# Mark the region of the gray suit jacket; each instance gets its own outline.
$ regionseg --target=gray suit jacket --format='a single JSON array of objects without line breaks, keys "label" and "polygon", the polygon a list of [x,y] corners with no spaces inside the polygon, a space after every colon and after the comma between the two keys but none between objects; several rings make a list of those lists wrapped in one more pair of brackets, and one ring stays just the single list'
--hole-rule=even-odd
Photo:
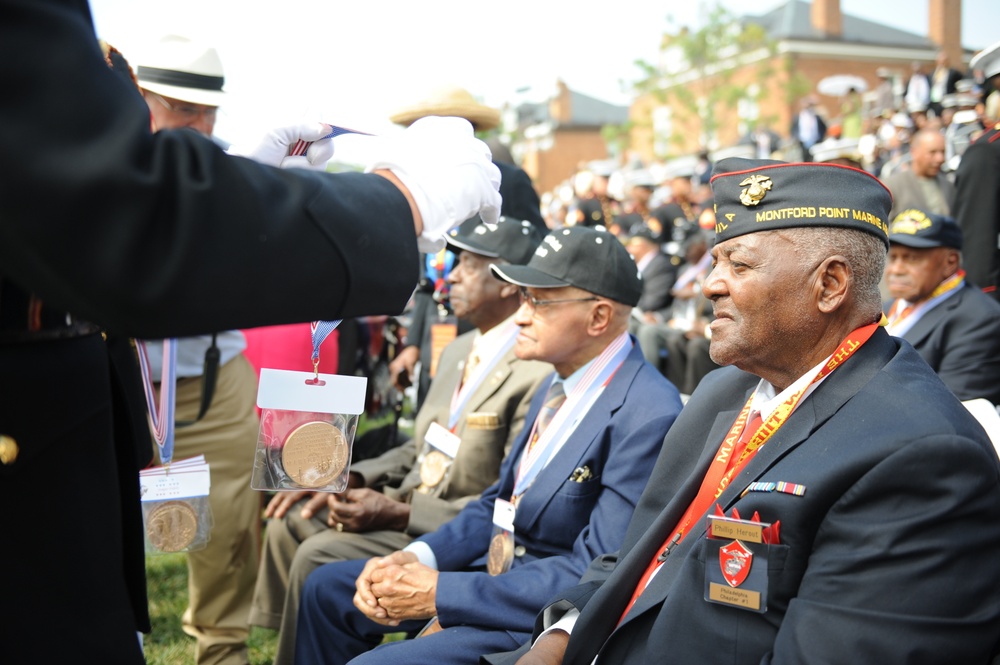
[{"label": "gray suit jacket", "polygon": [[406,443],[376,458],[353,465],[351,470],[364,476],[367,486],[381,487],[392,498],[411,503],[411,514],[406,533],[415,537],[434,530],[457,514],[465,504],[497,480],[501,463],[523,425],[530,402],[540,382],[553,371],[548,363],[518,360],[512,349],[502,358],[468,401],[454,429],[462,442],[453,464],[444,479],[427,494],[414,491],[420,484],[420,462],[426,451],[425,436],[432,423],[436,422],[447,428],[452,396],[461,378],[465,360],[471,350],[476,332],[472,331],[458,337],[443,350],[436,375],[416,419],[414,437]]},{"label": "gray suit jacket", "polygon": [[[930,211],[930,205],[917,178],[911,170],[897,170],[885,180],[884,184],[890,189],[893,197],[893,206],[890,213],[890,222],[899,213],[912,208],[920,209],[926,212]],[[941,194],[945,203],[949,208],[954,197],[954,186],[943,174],[939,173],[935,180],[940,188]]]}]

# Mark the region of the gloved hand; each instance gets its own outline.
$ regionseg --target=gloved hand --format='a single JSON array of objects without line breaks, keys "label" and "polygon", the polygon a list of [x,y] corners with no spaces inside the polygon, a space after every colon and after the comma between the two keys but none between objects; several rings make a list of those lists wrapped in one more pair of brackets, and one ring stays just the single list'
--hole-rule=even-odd
[{"label": "gloved hand", "polygon": [[444,245],[444,236],[449,230],[478,213],[487,224],[497,222],[501,205],[499,169],[491,162],[491,153],[486,144],[474,137],[472,126],[466,119],[448,117],[427,117],[419,119],[398,135],[383,138],[380,152],[373,163],[367,166],[366,172],[383,169],[391,170],[409,190],[422,217],[423,231],[418,240],[419,250],[426,252],[438,251]]},{"label": "gloved hand", "polygon": [[[303,168],[324,171],[334,152],[333,140],[329,138],[323,138],[331,132],[331,126],[317,122],[315,123],[303,123],[270,130],[256,147],[246,151],[236,148],[230,149],[229,153],[247,157],[264,164],[284,168]],[[293,156],[289,153],[299,140],[311,143],[304,155]]]}]

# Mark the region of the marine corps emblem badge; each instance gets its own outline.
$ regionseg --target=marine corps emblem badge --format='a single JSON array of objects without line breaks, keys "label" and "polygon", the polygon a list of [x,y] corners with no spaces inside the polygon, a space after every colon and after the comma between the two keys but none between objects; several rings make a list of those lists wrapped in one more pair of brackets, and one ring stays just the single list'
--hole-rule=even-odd
[{"label": "marine corps emblem badge", "polygon": [[754,553],[738,540],[735,540],[720,549],[720,565],[724,579],[732,587],[738,587],[746,580],[751,568]]},{"label": "marine corps emblem badge", "polygon": [[748,177],[738,184],[743,188],[740,193],[740,201],[746,206],[754,206],[760,203],[767,191],[772,190],[773,182],[769,176],[756,174]]}]

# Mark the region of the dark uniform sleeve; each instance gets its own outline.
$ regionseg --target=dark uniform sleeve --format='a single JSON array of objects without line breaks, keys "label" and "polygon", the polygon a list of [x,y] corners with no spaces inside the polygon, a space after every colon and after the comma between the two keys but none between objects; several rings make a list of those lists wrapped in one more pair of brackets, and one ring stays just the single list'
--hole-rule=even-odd
[{"label": "dark uniform sleeve", "polygon": [[963,266],[966,271],[968,281],[982,288],[995,287],[998,282],[998,254],[998,232],[1000,228],[1000,142],[989,143],[989,133],[969,147],[963,155],[956,176],[955,199],[952,206],[953,215],[963,231]]},{"label": "dark uniform sleeve", "polygon": [[189,335],[217,330],[402,311],[418,276],[416,241],[409,206],[397,187],[378,175],[318,173],[275,169],[224,154],[214,143],[186,129],[150,134],[148,110],[140,96],[108,69],[95,38],[87,4],[79,0],[10,0],[0,5],[0,49],[5,90],[0,100],[0,265],[4,276],[46,301],[125,335],[150,338]]}]

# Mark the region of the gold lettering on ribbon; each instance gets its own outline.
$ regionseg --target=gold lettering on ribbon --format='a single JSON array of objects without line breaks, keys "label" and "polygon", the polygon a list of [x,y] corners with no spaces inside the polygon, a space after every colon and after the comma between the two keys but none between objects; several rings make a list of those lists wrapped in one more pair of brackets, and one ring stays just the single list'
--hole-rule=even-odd
[{"label": "gold lettering on ribbon", "polygon": [[715,461],[724,464],[728,463],[729,458],[734,448],[736,442],[743,430],[749,414],[749,403],[741,412],[734,423],[718,452]]}]

